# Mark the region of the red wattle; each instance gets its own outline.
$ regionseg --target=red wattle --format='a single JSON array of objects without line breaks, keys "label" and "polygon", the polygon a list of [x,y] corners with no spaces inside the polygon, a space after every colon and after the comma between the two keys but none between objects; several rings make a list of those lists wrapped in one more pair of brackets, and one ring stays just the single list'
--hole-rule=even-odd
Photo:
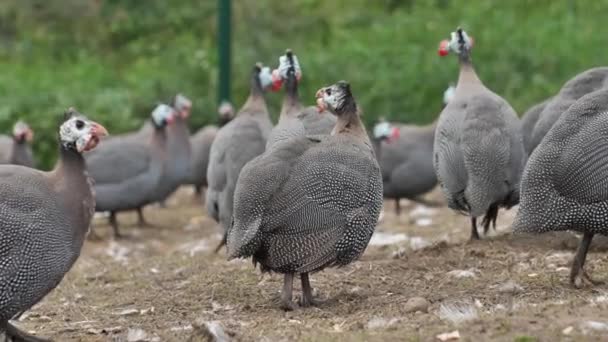
[{"label": "red wattle", "polygon": [[443,57],[444,56],[448,55],[449,51],[448,49],[449,41],[447,40],[442,40],[439,45],[438,54]]}]

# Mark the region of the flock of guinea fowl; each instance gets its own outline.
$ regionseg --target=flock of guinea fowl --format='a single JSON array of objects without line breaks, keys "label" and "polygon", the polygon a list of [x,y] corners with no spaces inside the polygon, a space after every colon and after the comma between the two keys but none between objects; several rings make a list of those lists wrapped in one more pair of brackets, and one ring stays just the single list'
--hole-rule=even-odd
[{"label": "flock of guinea fowl", "polygon": [[[315,305],[308,274],[333,266],[344,266],[362,256],[377,225],[384,197],[418,199],[438,182],[450,208],[471,217],[471,239],[479,239],[478,217],[485,233],[495,223],[499,209],[519,205],[512,231],[538,233],[569,229],[583,234],[571,268],[570,281],[577,288],[586,283],[596,284],[584,270],[586,255],[593,236],[608,231],[608,67],[591,68],[568,81],[556,95],[529,109],[521,120],[505,100],[484,86],[474,69],[470,55],[474,42],[460,27],[439,45],[439,55],[456,54],[460,64],[459,80],[436,123],[416,130],[401,129],[383,121],[374,128],[371,139],[364,127],[351,85],[343,80],[317,91],[316,106],[304,107],[297,96],[301,70],[297,57],[288,49],[275,71],[256,63],[252,73],[250,95],[233,120],[227,120],[231,107],[221,109],[225,125],[192,136],[191,151],[179,150],[179,139],[188,139],[186,122],[192,102],[178,94],[171,105],[159,104],[139,132],[103,139],[108,133],[105,128],[70,107],[58,131],[60,157],[53,171],[45,172],[21,165],[1,165],[0,173],[0,332],[20,340],[38,340],[9,322],[37,303],[59,284],[78,257],[95,211],[110,212],[110,222],[119,236],[116,212],[138,209],[141,224],[145,223],[141,208],[149,203],[161,202],[181,184],[194,184],[198,191],[206,186],[206,210],[224,229],[221,247],[226,246],[228,258],[251,258],[262,270],[285,274],[280,306],[286,310]],[[13,148],[0,157],[13,164],[31,164],[31,152],[18,151],[33,136],[26,124],[18,122],[13,132]],[[285,88],[285,95],[277,126],[272,126],[264,97],[265,90]],[[384,170],[383,161],[395,145],[407,161]],[[292,289],[295,275],[300,277],[303,292],[298,306],[293,302]],[[394,141],[409,136],[416,143],[393,145]],[[189,154],[205,156],[191,163]]]}]

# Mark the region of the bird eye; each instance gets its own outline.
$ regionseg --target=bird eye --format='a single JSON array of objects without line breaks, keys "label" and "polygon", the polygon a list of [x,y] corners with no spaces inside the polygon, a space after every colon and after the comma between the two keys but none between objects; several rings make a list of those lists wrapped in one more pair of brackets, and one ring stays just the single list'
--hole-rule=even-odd
[{"label": "bird eye", "polygon": [[84,127],[85,123],[81,120],[77,120],[75,124],[77,129],[81,130]]},{"label": "bird eye", "polygon": [[329,88],[327,88],[326,91],[325,91],[328,96],[331,96],[331,89]]}]

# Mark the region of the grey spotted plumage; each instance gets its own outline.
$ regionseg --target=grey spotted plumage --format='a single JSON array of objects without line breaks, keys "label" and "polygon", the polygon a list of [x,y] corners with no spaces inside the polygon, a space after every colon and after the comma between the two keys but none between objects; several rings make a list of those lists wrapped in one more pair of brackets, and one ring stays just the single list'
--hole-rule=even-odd
[{"label": "grey spotted plumage", "polygon": [[29,126],[20,120],[14,126],[12,136],[0,135],[0,164],[12,164],[26,166],[31,168],[35,167],[35,163],[31,147],[29,143],[32,138],[33,133]]},{"label": "grey spotted plumage", "polygon": [[499,208],[509,208],[518,203],[520,178],[526,158],[523,146],[520,122],[514,110],[505,100],[484,86],[475,72],[470,57],[470,41],[464,32],[459,28],[452,36],[450,47],[458,55],[460,63],[460,75],[453,97],[441,113],[437,126],[435,135],[433,163],[438,180],[449,207],[471,216],[471,238],[478,239],[477,218],[483,216],[483,225],[486,233],[491,223],[495,223]]},{"label": "grey spotted plumage", "polygon": [[278,142],[263,154],[254,159],[243,168],[236,187],[233,222],[228,231],[227,242],[229,258],[243,258],[252,257],[255,263],[259,263],[263,271],[271,271],[285,274],[282,306],[286,309],[293,309],[291,297],[294,274],[300,274],[304,293],[302,304],[306,306],[314,304],[308,274],[332,266],[344,266],[357,259],[364,251],[374,231],[382,205],[382,181],[379,167],[374,156],[373,148],[361,121],[348,84],[343,81],[319,91],[317,96],[339,118],[331,135],[297,136]]},{"label": "grey spotted plumage", "polygon": [[524,146],[526,153],[529,157],[533,150],[532,141],[532,134],[535,126],[542,112],[546,106],[551,100],[552,98],[547,99],[534,105],[527,110],[523,115],[521,119],[522,127],[522,133]]},{"label": "grey spotted plumage", "polygon": [[242,168],[251,160],[264,152],[266,143],[272,127],[269,114],[263,94],[271,83],[269,68],[257,63],[253,70],[250,82],[250,94],[247,100],[237,114],[235,118],[219,130],[211,146],[209,165],[207,169],[207,177],[208,185],[206,197],[206,205],[208,214],[222,226],[223,230],[222,242],[216,247],[217,252],[225,243],[226,231],[230,225],[233,211],[233,200],[236,183]]},{"label": "grey spotted plumage", "polygon": [[[117,238],[121,236],[116,215],[119,212],[138,209],[154,201],[165,171],[165,166],[168,159],[166,126],[175,116],[173,111],[168,105],[160,105],[151,113],[150,126],[153,132],[141,132],[108,140],[92,153],[86,155],[86,160],[91,177],[95,180],[95,189],[97,196],[96,212],[110,212],[110,223]],[[144,220],[142,215],[139,220]]]},{"label": "grey spotted plumage", "polygon": [[533,151],[552,127],[555,122],[559,119],[560,115],[564,112],[575,102],[584,95],[607,86],[608,86],[608,67],[597,67],[585,71],[577,75],[565,83],[560,90],[545,107],[541,113],[533,130],[530,143],[530,150]]},{"label": "grey spotted plumage", "polygon": [[572,267],[570,281],[578,287],[584,278],[590,280],[583,269],[588,247],[594,234],[608,235],[608,169],[605,164],[608,154],[608,88],[604,88],[581,97],[564,112],[534,151],[528,160],[521,183],[521,201],[513,226],[515,232],[543,233],[550,231],[571,230],[583,233],[583,239],[576,254]]},{"label": "grey spotted plumage", "polygon": [[35,338],[12,325],[9,320],[23,313],[41,300],[56,287],[78,258],[94,212],[95,202],[94,195],[81,152],[95,147],[100,136],[107,134],[103,127],[87,119],[73,109],[69,109],[65,123],[61,124],[59,161],[51,172],[45,172],[21,166],[7,165],[0,165],[0,331],[17,340],[34,340]]}]

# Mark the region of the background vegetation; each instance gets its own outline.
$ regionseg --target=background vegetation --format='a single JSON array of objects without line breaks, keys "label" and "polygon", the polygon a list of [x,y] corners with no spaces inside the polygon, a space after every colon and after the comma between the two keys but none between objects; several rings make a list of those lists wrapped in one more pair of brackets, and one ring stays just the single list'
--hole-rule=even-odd
[{"label": "background vegetation", "polygon": [[[437,44],[460,24],[476,39],[473,55],[478,73],[487,86],[506,98],[518,112],[556,92],[565,81],[580,71],[606,63],[606,49],[608,1],[541,0],[427,1],[405,0],[288,0],[233,0],[233,100],[237,108],[247,95],[247,78],[255,60],[276,65],[280,54],[288,47],[296,51],[303,68],[302,99],[312,105],[314,90],[343,78],[351,82],[368,124],[381,114],[395,121],[422,123],[431,122],[440,110],[442,95],[448,84],[457,80],[457,64],[455,58],[440,59],[437,55]],[[48,168],[54,162],[56,125],[63,110],[73,105],[105,125],[115,134],[137,128],[157,101],[166,101],[177,91],[183,92],[194,100],[193,129],[216,120],[217,82],[216,1],[184,0],[1,0],[0,8],[0,132],[8,132],[17,118],[25,118],[36,131],[35,149],[43,167]],[[270,94],[273,114],[277,113],[281,95]]]}]

